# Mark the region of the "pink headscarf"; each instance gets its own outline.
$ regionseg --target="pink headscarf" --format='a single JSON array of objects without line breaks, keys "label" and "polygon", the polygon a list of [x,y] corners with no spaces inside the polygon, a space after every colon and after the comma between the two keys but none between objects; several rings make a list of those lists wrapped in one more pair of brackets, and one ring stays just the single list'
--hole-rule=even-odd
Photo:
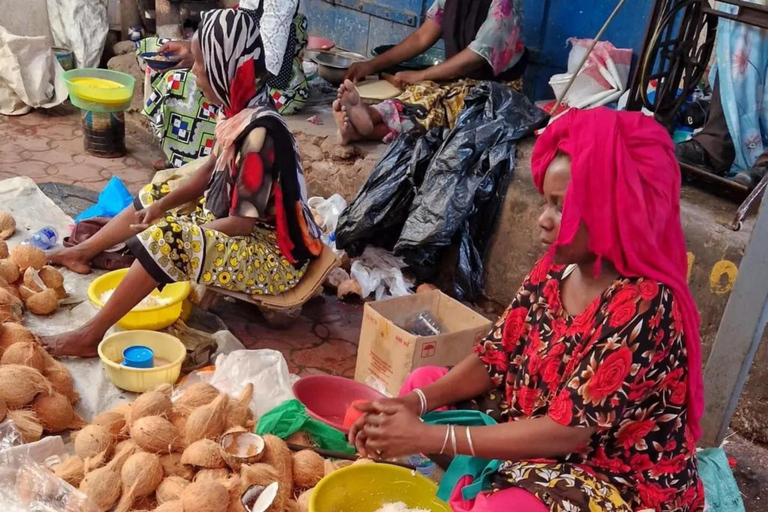
[{"label": "pink headscarf", "polygon": [[640,113],[618,112],[603,108],[581,111],[571,110],[547,128],[536,144],[532,156],[532,171],[535,184],[542,194],[545,173],[559,150],[571,157],[571,181],[566,192],[559,236],[555,246],[567,245],[572,242],[582,221],[589,234],[589,250],[600,258],[608,259],[622,276],[647,278],[663,283],[671,289],[682,315],[688,362],[688,392],[689,426],[695,440],[701,436],[700,421],[704,407],[699,327],[700,317],[687,284],[687,263],[686,245],[681,223],[679,201],[681,174],[674,152],[674,145],[667,132],[655,120]]}]

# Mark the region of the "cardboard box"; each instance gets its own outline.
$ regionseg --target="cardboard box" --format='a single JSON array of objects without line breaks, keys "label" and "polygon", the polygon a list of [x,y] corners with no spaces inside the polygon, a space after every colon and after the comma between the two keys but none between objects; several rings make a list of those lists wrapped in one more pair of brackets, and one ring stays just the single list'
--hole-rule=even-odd
[{"label": "cardboard box", "polygon": [[[356,366],[355,379],[360,382],[370,384],[369,377],[375,378],[391,396],[397,396],[405,379],[414,369],[424,366],[454,366],[471,353],[475,342],[485,336],[491,328],[492,322],[459,302],[438,291],[425,293],[395,298],[383,301],[368,303],[365,306]],[[432,316],[447,332],[439,335],[423,337],[412,334],[401,327],[407,325],[422,311],[429,311]]]}]

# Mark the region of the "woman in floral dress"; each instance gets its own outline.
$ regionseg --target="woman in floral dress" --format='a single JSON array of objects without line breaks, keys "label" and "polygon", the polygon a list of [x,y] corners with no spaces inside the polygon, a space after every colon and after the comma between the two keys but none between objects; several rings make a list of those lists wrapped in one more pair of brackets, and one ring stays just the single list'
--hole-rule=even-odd
[{"label": "woman in floral dress", "polygon": [[[452,127],[470,90],[481,80],[492,80],[509,83],[510,87],[520,90],[522,85],[521,79],[526,65],[525,48],[521,36],[522,0],[434,0],[421,27],[399,44],[374,59],[351,66],[347,75],[348,80],[339,88],[339,99],[333,104],[341,143],[347,143],[359,139],[388,140],[395,135],[415,128]],[[403,71],[393,76],[404,92],[395,99],[382,102],[370,108],[361,102],[353,83],[404,62],[422,53],[442,38],[445,43],[446,61],[422,71]]]},{"label": "woman in floral dress", "polygon": [[[539,223],[542,241],[550,249],[525,279],[508,309],[469,357],[453,369],[420,368],[406,381],[401,398],[369,404],[349,435],[361,453],[383,458],[415,453],[470,455],[501,461],[483,489],[469,486],[484,475],[466,474],[454,488],[451,504],[454,511],[566,512],[702,511],[704,496],[697,474],[695,448],[703,406],[698,313],[686,283],[687,263],[679,210],[680,176],[671,139],[661,126],[641,114],[598,109],[570,112],[549,127],[535,146],[532,161],[535,182],[545,200]],[[419,421],[418,414],[446,407],[485,411],[498,425],[465,427],[428,425]]]},{"label": "woman in floral dress", "polygon": [[98,344],[108,329],[159,285],[180,281],[190,281],[257,296],[281,294],[297,285],[310,261],[321,253],[320,233],[306,203],[306,192],[301,165],[293,136],[267,96],[265,56],[260,32],[254,20],[244,11],[225,9],[206,12],[192,44],[196,62],[192,70],[206,98],[221,106],[223,113],[216,127],[216,145],[210,160],[173,192],[166,184],[145,186],[132,205],[124,210],[93,237],[78,245],[51,255],[51,261],[81,273],[90,272],[89,261],[98,254],[120,242],[125,242],[137,260],[102,309],[85,325],[73,331],[44,340],[51,352],[62,356],[95,357]]}]

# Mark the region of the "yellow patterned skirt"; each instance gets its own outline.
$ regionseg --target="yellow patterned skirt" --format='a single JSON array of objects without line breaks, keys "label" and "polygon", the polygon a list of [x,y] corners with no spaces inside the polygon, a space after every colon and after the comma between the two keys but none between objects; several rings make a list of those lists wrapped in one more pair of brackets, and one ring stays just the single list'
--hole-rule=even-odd
[{"label": "yellow patterned skirt", "polygon": [[[274,228],[257,223],[250,236],[232,237],[218,231],[204,228],[206,224],[216,219],[205,207],[205,199],[201,198],[193,206],[169,211],[162,220],[128,241],[128,246],[147,271],[160,283],[166,283],[189,280],[201,284],[256,296],[281,294],[296,286],[304,274],[306,267],[296,268],[285,258],[278,248]],[[143,188],[134,202],[137,210],[144,208],[168,194],[171,190],[167,184],[150,184]]]}]

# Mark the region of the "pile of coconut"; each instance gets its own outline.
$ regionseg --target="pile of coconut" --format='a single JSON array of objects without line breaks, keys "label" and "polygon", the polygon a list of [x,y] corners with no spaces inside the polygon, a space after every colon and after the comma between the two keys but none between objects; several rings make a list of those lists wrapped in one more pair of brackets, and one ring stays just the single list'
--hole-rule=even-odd
[{"label": "pile of coconut", "polygon": [[74,438],[75,455],[63,461],[55,470],[56,475],[82,491],[97,510],[105,512],[114,508],[115,512],[144,511],[171,512],[245,512],[241,499],[244,494],[258,512],[298,512],[308,510],[309,491],[326,475],[340,467],[310,450],[292,453],[285,442],[278,437],[267,435],[262,437],[251,433],[256,422],[249,408],[253,392],[249,385],[238,399],[230,398],[209,384],[198,383],[191,386],[172,402],[172,386],[164,385],[141,395],[131,404],[123,404],[94,418],[93,422],[78,432]]},{"label": "pile of coconut", "polygon": [[0,422],[8,418],[12,420],[26,442],[37,442],[45,433],[56,434],[69,429],[81,428],[85,423],[74,411],[74,407],[79,400],[79,395],[75,391],[72,376],[66,368],[47,353],[35,335],[20,324],[7,322],[0,325]]},{"label": "pile of coconut", "polygon": [[33,314],[43,316],[52,314],[58,309],[59,300],[67,297],[62,274],[57,269],[46,265],[47,258],[43,251],[32,246],[24,245],[15,246],[9,250],[6,243],[0,239],[0,322],[20,322],[25,308]]}]

